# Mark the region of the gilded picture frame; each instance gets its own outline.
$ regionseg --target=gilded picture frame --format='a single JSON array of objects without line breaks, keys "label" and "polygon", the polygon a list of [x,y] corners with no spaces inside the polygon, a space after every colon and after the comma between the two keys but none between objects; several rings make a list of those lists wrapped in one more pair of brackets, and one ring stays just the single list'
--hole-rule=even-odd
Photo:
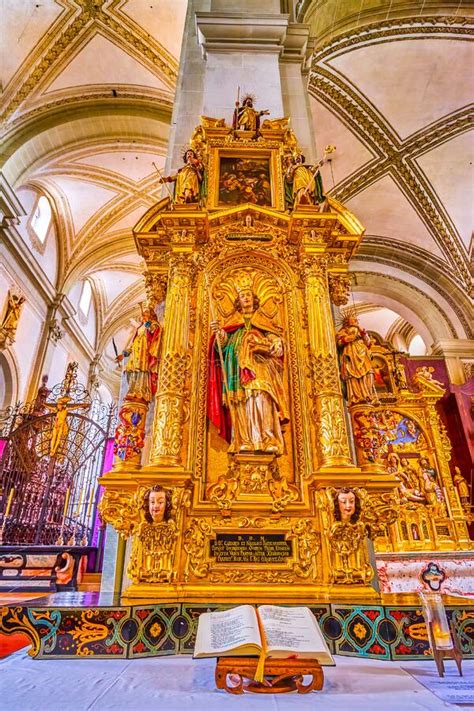
[{"label": "gilded picture frame", "polygon": [[246,203],[267,208],[281,210],[283,204],[281,170],[278,159],[278,151],[273,149],[251,149],[247,147],[241,149],[237,148],[228,149],[214,148],[211,153],[209,168],[209,209],[223,209],[235,207]]}]

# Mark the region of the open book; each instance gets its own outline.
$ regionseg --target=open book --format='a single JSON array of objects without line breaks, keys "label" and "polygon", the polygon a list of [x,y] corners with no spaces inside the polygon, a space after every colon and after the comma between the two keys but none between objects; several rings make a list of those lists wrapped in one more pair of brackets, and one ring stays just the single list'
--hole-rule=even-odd
[{"label": "open book", "polygon": [[200,615],[194,652],[194,658],[231,656],[260,655],[264,653],[266,658],[306,658],[317,659],[320,664],[333,665],[334,661],[331,655],[315,618],[308,607],[284,607],[269,605],[262,605],[256,610],[252,605],[242,605],[235,608],[220,612],[204,613]]}]

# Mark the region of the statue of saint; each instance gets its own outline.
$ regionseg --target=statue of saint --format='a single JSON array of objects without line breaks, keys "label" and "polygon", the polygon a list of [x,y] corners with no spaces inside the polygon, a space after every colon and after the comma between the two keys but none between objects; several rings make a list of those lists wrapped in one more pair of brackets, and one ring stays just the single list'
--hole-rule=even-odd
[{"label": "statue of saint", "polygon": [[293,156],[289,156],[286,164],[285,179],[285,196],[287,205],[293,208],[300,204],[313,205],[318,205],[324,201],[322,181],[318,166],[311,166],[305,165],[305,157],[302,153],[297,153]]},{"label": "statue of saint", "polygon": [[170,182],[175,182],[174,195],[174,202],[177,204],[182,204],[199,202],[201,196],[204,188],[204,165],[196,153],[193,149],[189,149],[184,152],[183,158],[184,166],[178,170],[176,174],[160,178],[159,183]]},{"label": "statue of saint", "polygon": [[446,507],[443,492],[438,482],[438,478],[436,470],[432,467],[428,458],[426,457],[420,457],[419,461],[419,465],[421,473],[421,477],[423,481],[424,491],[428,504],[434,508],[438,515],[442,516],[446,515]]},{"label": "statue of saint", "polygon": [[237,100],[235,111],[234,109],[233,124],[234,130],[243,130],[257,133],[260,127],[260,117],[270,113],[268,110],[256,111],[253,107],[254,100],[252,96],[247,95],[243,97],[242,106]]},{"label": "statue of saint", "polygon": [[125,356],[130,356],[124,368],[127,375],[128,385],[127,399],[137,398],[149,403],[156,391],[157,386],[158,354],[161,330],[153,309],[147,307],[142,311],[141,322],[135,334],[129,351],[124,351],[123,355],[118,357],[119,362]]},{"label": "statue of saint", "polygon": [[453,476],[453,481],[458,493],[461,503],[465,507],[469,507],[470,501],[470,497],[469,486],[466,480],[461,473],[460,468],[456,466],[454,467],[455,473]]},{"label": "statue of saint", "polygon": [[346,394],[349,404],[367,403],[372,404],[378,404],[378,397],[375,389],[373,368],[371,356],[371,340],[365,329],[361,328],[356,317],[352,315],[346,315],[343,320],[341,329],[336,333],[337,345],[340,353],[341,377],[346,386]]},{"label": "statue of saint", "polygon": [[49,395],[51,391],[47,385],[48,379],[48,375],[46,374],[42,376],[40,389],[39,387],[36,398],[34,402],[32,414],[35,416],[40,416],[46,413],[46,402]]},{"label": "statue of saint", "polygon": [[234,281],[237,294],[234,304],[234,311],[221,328],[215,319],[211,324],[213,335],[210,348],[210,366],[208,412],[209,418],[218,428],[220,434],[230,443],[229,452],[267,452],[279,455],[283,454],[284,444],[281,426],[289,420],[283,381],[284,348],[281,327],[261,311],[259,298],[255,294],[248,274],[244,273]]},{"label": "statue of saint", "polygon": [[26,298],[9,290],[8,295],[6,310],[2,321],[0,325],[0,346],[10,345],[14,342],[20,316],[21,308]]}]

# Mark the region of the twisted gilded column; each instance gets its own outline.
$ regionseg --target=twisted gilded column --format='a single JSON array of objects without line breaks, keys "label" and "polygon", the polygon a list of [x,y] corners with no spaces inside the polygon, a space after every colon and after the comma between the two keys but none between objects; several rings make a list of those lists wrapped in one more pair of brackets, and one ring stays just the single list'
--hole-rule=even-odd
[{"label": "twisted gilded column", "polygon": [[191,255],[179,254],[171,257],[165,310],[162,348],[153,429],[153,440],[150,464],[180,465],[183,436],[182,431],[184,415],[185,382],[189,359],[188,349],[190,320],[190,304],[194,265]]},{"label": "twisted gilded column", "polygon": [[307,312],[309,361],[311,380],[311,394],[313,401],[317,427],[317,445],[320,465],[324,467],[345,466],[353,466],[346,427],[343,400],[340,383],[332,315],[329,294],[327,267],[327,257],[322,255],[305,257],[302,275],[304,281]]}]

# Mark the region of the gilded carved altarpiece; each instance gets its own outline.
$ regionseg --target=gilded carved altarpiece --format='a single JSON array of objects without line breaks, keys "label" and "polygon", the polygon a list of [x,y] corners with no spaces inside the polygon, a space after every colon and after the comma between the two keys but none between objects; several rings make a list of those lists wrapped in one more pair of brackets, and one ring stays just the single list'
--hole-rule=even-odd
[{"label": "gilded carved altarpiece", "polygon": [[[146,213],[134,231],[138,251],[147,263],[147,289],[151,305],[166,298],[161,338],[153,428],[145,437],[150,438],[149,461],[141,461],[139,447],[130,458],[117,459],[114,469],[101,480],[107,489],[101,506],[102,516],[124,536],[134,538],[128,597],[162,600],[311,602],[317,599],[376,600],[366,543],[367,536],[384,550],[407,548],[396,516],[405,510],[399,494],[400,481],[378,453],[373,462],[366,459],[366,446],[357,440],[357,463],[352,461],[346,408],[341,388],[331,303],[343,307],[349,296],[348,264],[364,234],[361,224],[343,205],[328,197],[322,205],[304,204],[285,210],[284,161],[298,149],[296,139],[285,120],[263,122],[258,139],[227,127],[224,121],[204,118],[192,135],[191,146],[206,168],[207,196],[202,203],[172,204],[167,197]],[[144,491],[158,484],[170,492],[173,503],[170,521],[144,525],[142,510]],[[428,407],[421,426],[432,428],[426,436],[441,458],[446,449],[426,391],[422,390]],[[212,391],[217,394],[216,413],[226,406],[233,435],[225,439],[209,416]],[[346,519],[339,517],[338,489],[349,486],[358,509]],[[358,417],[382,417],[385,403],[350,409],[356,430]],[[222,369],[224,356],[230,363],[225,386],[214,382],[213,360]],[[397,389],[408,409],[420,406],[418,395],[411,400],[403,387]],[[463,517],[451,526],[458,539],[466,539]],[[240,385],[233,385],[232,358],[238,357]],[[256,171],[257,161],[268,161],[271,176]],[[244,291],[257,298],[245,312]],[[457,511],[454,490],[449,489],[450,512]],[[147,404],[137,402],[136,406],[144,423]],[[255,445],[255,428],[264,433],[261,444]],[[240,394],[255,388],[244,403]],[[238,446],[235,433],[244,419]],[[272,424],[256,426],[259,417]],[[253,171],[245,175],[246,160]]]}]

